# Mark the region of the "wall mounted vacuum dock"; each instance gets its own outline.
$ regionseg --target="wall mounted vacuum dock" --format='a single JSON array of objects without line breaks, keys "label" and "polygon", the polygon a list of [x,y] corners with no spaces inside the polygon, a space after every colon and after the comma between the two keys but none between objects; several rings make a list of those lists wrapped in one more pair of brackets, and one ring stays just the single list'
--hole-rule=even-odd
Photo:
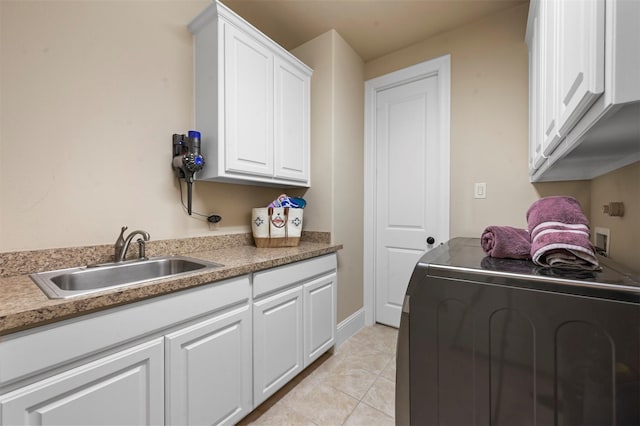
[{"label": "wall mounted vacuum dock", "polygon": [[173,134],[173,157],[172,166],[178,178],[184,179],[187,184],[188,198],[188,214],[192,215],[192,186],[196,172],[202,169],[205,162],[203,157],[200,153],[200,146],[201,134],[197,131],[190,130],[186,136],[183,134]]}]

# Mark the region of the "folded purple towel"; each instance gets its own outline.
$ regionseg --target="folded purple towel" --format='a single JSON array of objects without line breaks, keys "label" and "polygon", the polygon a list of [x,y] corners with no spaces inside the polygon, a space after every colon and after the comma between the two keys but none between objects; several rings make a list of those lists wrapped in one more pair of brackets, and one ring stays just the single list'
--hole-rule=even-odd
[{"label": "folded purple towel", "polygon": [[516,228],[509,226],[489,226],[484,231],[481,238],[481,244],[483,249],[489,256],[497,258],[528,259],[531,257],[531,249],[530,236],[528,230]]},{"label": "folded purple towel", "polygon": [[588,221],[578,201],[574,197],[560,196],[544,197],[533,203],[527,213],[527,219],[531,240],[531,257],[534,263],[543,266],[573,269],[594,270],[599,268],[598,262],[594,248],[589,239],[590,233]]}]

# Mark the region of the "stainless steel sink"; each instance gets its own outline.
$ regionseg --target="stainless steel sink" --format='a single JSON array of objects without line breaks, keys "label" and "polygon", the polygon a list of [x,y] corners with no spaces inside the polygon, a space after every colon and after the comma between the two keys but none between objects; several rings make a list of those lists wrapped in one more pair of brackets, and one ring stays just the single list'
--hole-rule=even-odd
[{"label": "stainless steel sink", "polygon": [[216,263],[182,256],[169,256],[146,259],[96,265],[56,270],[32,274],[30,276],[35,283],[41,288],[48,297],[55,299],[72,297],[109,289],[137,284],[161,278],[174,277],[196,271],[204,271],[224,266]]}]

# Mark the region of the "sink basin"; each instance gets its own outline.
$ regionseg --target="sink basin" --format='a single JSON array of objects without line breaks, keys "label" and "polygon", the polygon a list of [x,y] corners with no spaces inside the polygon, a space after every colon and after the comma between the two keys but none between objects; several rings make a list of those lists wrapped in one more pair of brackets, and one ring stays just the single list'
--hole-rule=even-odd
[{"label": "sink basin", "polygon": [[57,270],[31,274],[32,279],[49,297],[54,299],[74,297],[108,289],[122,287],[145,282],[161,278],[175,277],[195,271],[204,271],[224,266],[216,263],[182,256],[168,256],[146,259],[148,260],[137,260]]}]

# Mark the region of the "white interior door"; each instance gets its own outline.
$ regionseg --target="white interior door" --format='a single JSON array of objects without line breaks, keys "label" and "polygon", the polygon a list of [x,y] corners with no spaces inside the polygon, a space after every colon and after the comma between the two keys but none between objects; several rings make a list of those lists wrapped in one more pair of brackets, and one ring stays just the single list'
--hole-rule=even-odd
[{"label": "white interior door", "polygon": [[375,321],[395,327],[399,325],[402,303],[411,274],[418,260],[425,252],[448,239],[448,201],[449,179],[448,148],[448,129],[443,129],[442,113],[448,115],[448,102],[442,102],[443,93],[440,73],[429,73],[376,91],[375,98],[375,165],[374,275],[375,287]]}]

